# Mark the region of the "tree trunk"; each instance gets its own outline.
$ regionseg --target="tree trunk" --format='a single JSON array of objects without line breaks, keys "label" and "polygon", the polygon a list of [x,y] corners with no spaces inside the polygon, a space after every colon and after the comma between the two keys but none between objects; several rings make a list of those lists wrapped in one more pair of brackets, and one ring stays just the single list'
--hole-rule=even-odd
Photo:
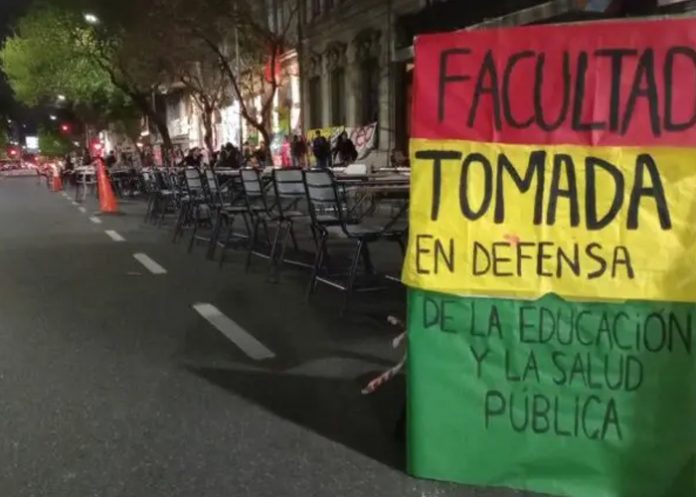
[{"label": "tree trunk", "polygon": [[209,153],[211,158],[212,158],[214,152],[213,139],[213,119],[214,109],[210,106],[206,105],[202,110],[203,110],[202,114],[204,130],[204,143]]},{"label": "tree trunk", "polygon": [[163,149],[162,153],[163,159],[166,163],[169,161],[170,155],[173,150],[173,144],[169,132],[166,120],[156,112],[156,110],[150,101],[149,97],[139,93],[131,92],[130,97],[136,105],[155,125],[163,141]]}]

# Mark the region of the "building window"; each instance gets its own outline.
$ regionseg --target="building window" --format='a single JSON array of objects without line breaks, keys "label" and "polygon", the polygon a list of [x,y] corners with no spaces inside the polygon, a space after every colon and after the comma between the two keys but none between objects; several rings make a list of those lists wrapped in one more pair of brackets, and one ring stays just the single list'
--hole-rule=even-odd
[{"label": "building window", "polygon": [[361,65],[362,114],[361,118],[363,126],[379,121],[379,66],[377,58],[367,58]]},{"label": "building window", "polygon": [[331,107],[332,125],[337,126],[346,125],[345,85],[345,70],[341,67],[333,70],[331,74]]},{"label": "building window", "polygon": [[318,75],[309,79],[309,101],[310,107],[309,112],[310,128],[313,129],[321,128],[321,79]]}]

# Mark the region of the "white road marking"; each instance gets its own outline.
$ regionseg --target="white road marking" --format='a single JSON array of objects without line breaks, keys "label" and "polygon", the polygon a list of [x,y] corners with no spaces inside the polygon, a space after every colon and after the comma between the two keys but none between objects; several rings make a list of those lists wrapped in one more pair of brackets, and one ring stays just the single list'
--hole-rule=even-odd
[{"label": "white road marking", "polygon": [[80,204],[78,202],[74,201],[70,202],[73,204],[71,205],[78,207]]},{"label": "white road marking", "polygon": [[119,233],[113,230],[106,230],[105,232],[107,236],[108,236],[115,242],[124,242],[126,241],[124,237],[119,234]]},{"label": "white road marking", "polygon": [[85,207],[84,206],[80,206],[79,208],[78,206],[78,209],[81,213],[85,214],[87,211]]},{"label": "white road marking", "polygon": [[93,216],[89,218],[92,223],[97,224],[102,224],[102,220],[99,218],[95,216]]},{"label": "white road marking", "polygon": [[275,358],[275,354],[239,325],[221,312],[221,311],[211,304],[205,303],[198,303],[193,305],[193,309],[244,352],[249,357],[255,360],[262,360]]},{"label": "white road marking", "polygon": [[166,269],[165,269],[160,265],[144,253],[134,253],[134,258],[153,274],[158,275],[162,275],[167,273]]}]

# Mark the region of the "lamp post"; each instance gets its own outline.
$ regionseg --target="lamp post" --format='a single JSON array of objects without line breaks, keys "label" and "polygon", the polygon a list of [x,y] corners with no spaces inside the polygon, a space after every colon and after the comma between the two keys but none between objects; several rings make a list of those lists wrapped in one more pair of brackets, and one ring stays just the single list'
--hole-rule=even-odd
[{"label": "lamp post", "polygon": [[95,25],[99,24],[100,20],[99,19],[95,14],[91,13],[85,13],[83,16],[85,21],[89,24],[91,25]]}]

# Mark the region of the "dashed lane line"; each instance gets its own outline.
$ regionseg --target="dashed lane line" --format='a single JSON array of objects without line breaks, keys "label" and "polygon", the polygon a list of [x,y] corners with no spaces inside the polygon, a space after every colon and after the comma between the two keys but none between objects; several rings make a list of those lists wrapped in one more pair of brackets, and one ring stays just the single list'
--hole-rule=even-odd
[{"label": "dashed lane line", "polygon": [[217,308],[211,304],[207,303],[198,303],[193,305],[193,309],[197,312],[221,333],[231,341],[249,357],[257,361],[275,358],[275,354],[237,323],[225,315]]},{"label": "dashed lane line", "polygon": [[107,236],[108,236],[115,242],[124,242],[126,241],[124,237],[119,234],[119,233],[113,230],[106,230],[105,232]]},{"label": "dashed lane line", "polygon": [[147,255],[148,254],[141,253],[134,254],[134,258],[153,274],[158,275],[162,275],[167,274],[167,270],[160,265]]}]

